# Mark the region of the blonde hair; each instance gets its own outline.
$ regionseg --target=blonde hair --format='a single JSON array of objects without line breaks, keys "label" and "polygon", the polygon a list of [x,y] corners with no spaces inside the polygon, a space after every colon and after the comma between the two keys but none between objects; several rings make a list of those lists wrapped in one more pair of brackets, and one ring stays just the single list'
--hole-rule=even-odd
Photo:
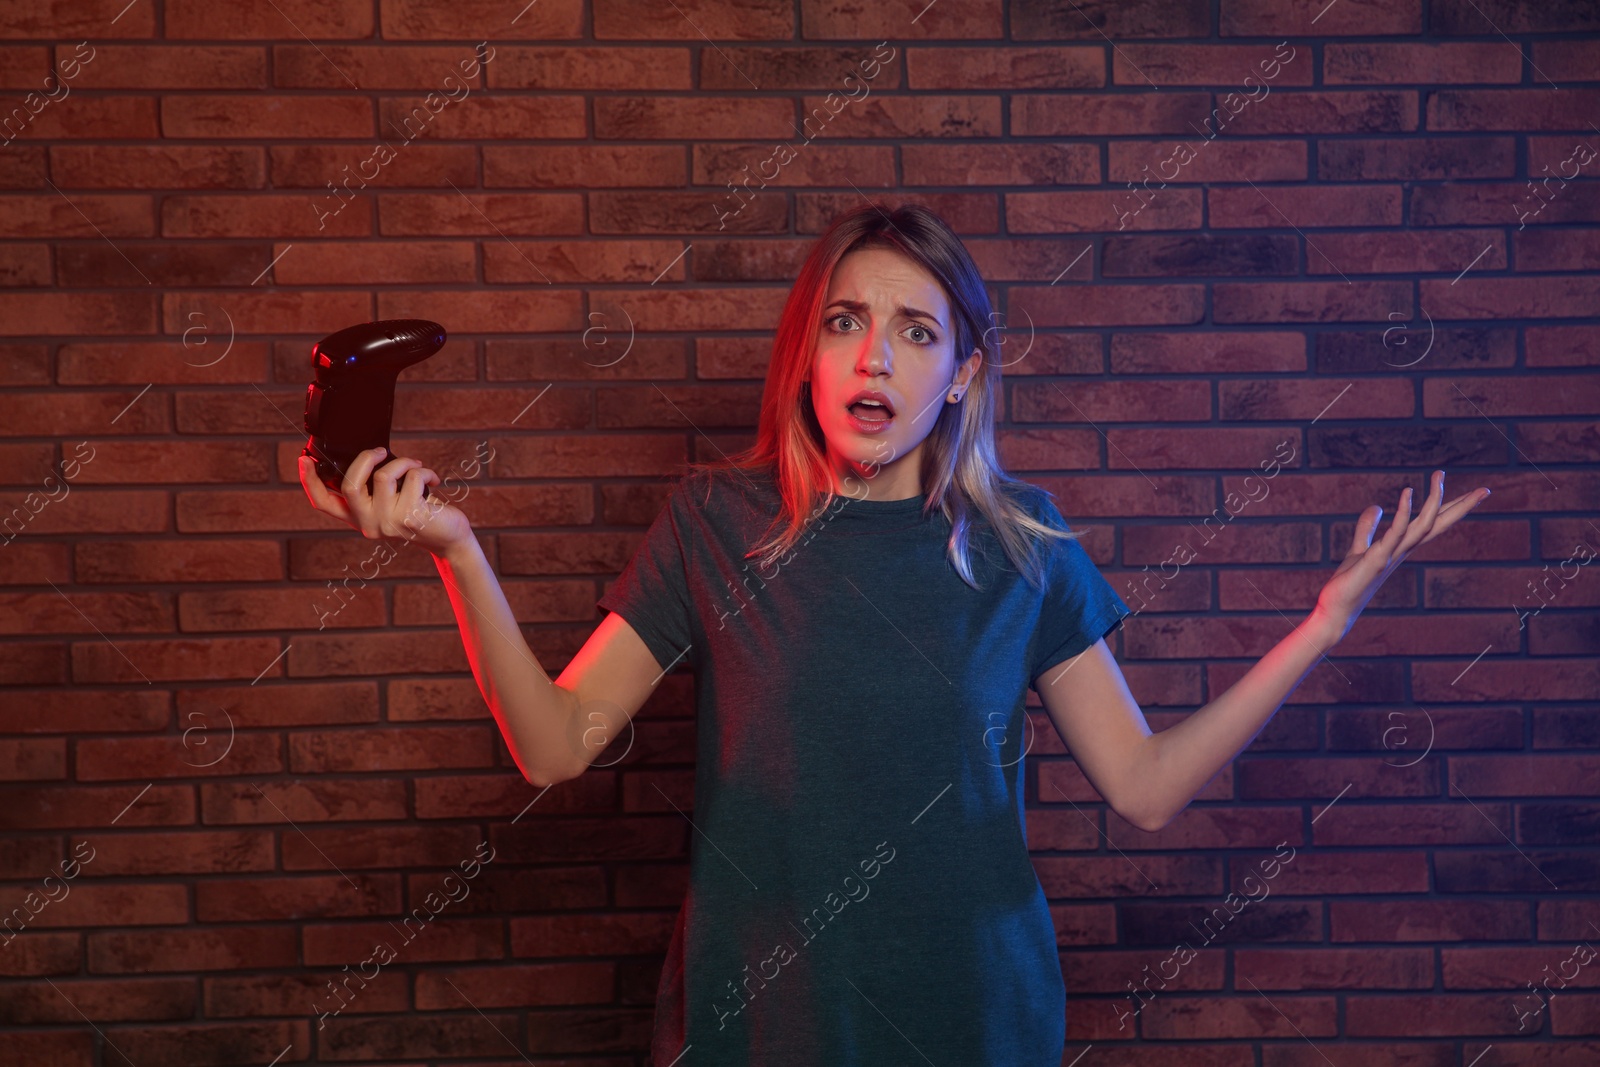
[{"label": "blonde hair", "polygon": [[773,475],[783,506],[762,542],[745,554],[767,567],[790,550],[804,533],[810,519],[836,497],[826,454],[826,441],[811,404],[806,379],[816,348],[824,303],[833,272],[847,253],[869,247],[889,248],[907,256],[939,280],[950,302],[956,362],[979,350],[982,362],[959,403],[943,403],[937,421],[923,442],[924,517],[939,509],[952,524],[946,552],[961,580],[976,589],[970,555],[974,518],[987,519],[1011,565],[1036,587],[1044,583],[1044,565],[1038,549],[1044,538],[1077,539],[1081,534],[1036,519],[1023,497],[1050,498],[1046,490],[1006,474],[998,459],[994,438],[995,411],[1002,376],[990,338],[994,319],[988,294],[977,268],[956,234],[932,212],[912,203],[887,210],[869,203],[838,216],[812,247],[787,298],[776,329],[754,445],[724,461],[691,465],[691,471],[762,470]]}]

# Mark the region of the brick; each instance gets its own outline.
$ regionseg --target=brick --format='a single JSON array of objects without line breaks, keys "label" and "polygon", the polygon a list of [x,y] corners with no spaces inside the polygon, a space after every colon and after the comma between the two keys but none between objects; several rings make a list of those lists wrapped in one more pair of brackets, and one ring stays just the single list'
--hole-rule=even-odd
[{"label": "brick", "polygon": [[[404,729],[343,729],[290,734],[290,770],[297,774],[364,773],[378,771],[432,771],[436,769],[493,766],[494,751],[490,744],[495,730],[489,726],[408,726]],[[339,640],[371,640],[367,638],[339,638]]]},{"label": "brick", "polygon": [[1465,425],[1378,427],[1314,427],[1309,434],[1309,459],[1313,467],[1429,466],[1453,468],[1464,465],[1503,465],[1509,461],[1510,444],[1496,427],[1487,424]]},{"label": "brick", "polygon": [[[770,186],[791,187],[841,184],[850,182],[860,187],[892,187],[895,183],[894,150],[892,146],[811,146],[781,167],[777,167],[772,146],[757,144],[712,144],[693,146],[692,179],[694,183],[731,188],[722,198],[753,196],[755,191]],[[776,174],[768,177],[769,163]]]},{"label": "brick", "polygon": [[1399,225],[1401,220],[1402,192],[1399,186],[1352,185],[1348,186],[1306,185],[1256,188],[1225,187],[1207,189],[1209,216],[1212,226],[1225,228],[1254,226],[1308,228],[1332,226],[1372,226]]},{"label": "brick", "polygon": [[1226,125],[1227,132],[1237,134],[1391,133],[1415,131],[1418,127],[1418,97],[1414,91],[1370,91],[1348,90],[1325,92],[1286,89],[1262,103],[1246,108]]},{"label": "brick", "polygon": [[1519,51],[1506,47],[1502,40],[1466,43],[1402,44],[1367,42],[1354,44],[1330,43],[1324,50],[1324,77],[1326,84],[1415,84],[1429,87],[1444,84],[1519,83],[1522,76],[1522,58]]},{"label": "brick", "polygon": [[[897,204],[919,204],[936,213],[958,234],[993,234],[999,232],[999,215],[997,198],[992,193],[947,193],[930,192],[901,194],[894,196],[868,196],[868,201],[886,209]],[[820,234],[839,214],[862,203],[862,194],[853,190],[847,193],[812,193],[802,192],[795,194],[796,208],[795,232],[803,234]]]},{"label": "brick", "polygon": [[1201,286],[1169,284],[1165,285],[1076,285],[1057,288],[1019,287],[1012,290],[1012,314],[1025,308],[1034,322],[1041,326],[1090,326],[1191,324],[1199,322],[1204,314],[1204,294]]},{"label": "brick", "polygon": [[1410,317],[1412,307],[1410,282],[1302,282],[1216,283],[1213,288],[1213,320],[1218,323],[1286,322],[1384,321],[1391,311]]},{"label": "brick", "polygon": [[48,244],[37,244],[0,246],[0,287],[40,287],[48,285],[51,280]]},{"label": "brick", "polygon": [[557,145],[531,147],[485,145],[483,149],[485,188],[509,186],[520,188],[608,188],[638,186],[672,187],[687,184],[687,172],[682,149],[676,146],[588,145],[569,146]]},{"label": "brick", "polygon": [[[144,293],[117,294],[44,292],[36,293],[0,293],[0,321],[5,321],[7,332],[12,335],[67,336],[78,334],[152,334],[156,332],[155,309],[152,296]],[[109,425],[109,419],[116,412],[109,412],[97,426]],[[61,425],[60,432],[74,432],[66,425]]]},{"label": "brick", "polygon": [[1516,362],[1516,340],[1514,331],[1483,328],[1438,327],[1425,317],[1407,323],[1403,312],[1390,312],[1387,317],[1393,324],[1380,331],[1374,328],[1355,331],[1318,331],[1315,340],[1318,373],[1340,373],[1407,370],[1429,359],[1429,368],[1481,369],[1487,367],[1509,367]]},{"label": "brick", "polygon": [[761,390],[755,387],[738,385],[706,385],[662,388],[654,385],[650,387],[628,386],[604,386],[596,390],[596,425],[602,429],[635,428],[679,428],[687,424],[693,427],[718,427],[754,425],[759,408]]},{"label": "brick", "polygon": [[[22,534],[77,534],[90,529],[96,533],[161,533],[166,530],[166,516],[170,507],[165,493],[143,490],[76,490],[58,502],[53,502],[34,513],[22,530]],[[25,501],[12,504],[3,518],[16,518],[16,506],[32,510]],[[11,536],[11,528],[6,528],[6,536]]]},{"label": "brick", "polygon": [[1019,422],[1062,422],[1099,424],[1107,422],[1144,421],[1196,421],[1212,418],[1209,391],[1205,383],[1179,380],[1163,382],[1073,382],[1069,390],[1056,383],[1018,383],[1012,389],[1012,417]]},{"label": "brick", "polygon": [[1017,0],[1011,11],[1011,34],[1016,40],[1049,39],[1121,40],[1129,38],[1203,37],[1211,32],[1210,5],[1204,0],[1090,0],[1065,8],[1048,0]]},{"label": "brick", "polygon": [[1386,997],[1349,997],[1346,1001],[1346,1032],[1353,1037],[1458,1037],[1472,1033],[1515,1035],[1518,1028],[1517,1016],[1504,993],[1453,996],[1437,993],[1399,994]]},{"label": "brick", "polygon": [[221,238],[238,237],[284,238],[302,236],[368,236],[371,232],[371,198],[359,196],[348,204],[327,194],[326,203],[311,195],[237,194],[197,194],[165,197],[162,206],[161,233],[163,237]]},{"label": "brick", "polygon": [[506,51],[497,48],[484,66],[474,45],[460,44],[445,46],[373,44],[321,44],[280,44],[273,46],[273,84],[280,88],[321,89],[332,87],[349,88],[352,81],[363,90],[432,90],[451,97],[464,87],[468,92],[483,89],[483,72],[497,68]]},{"label": "brick", "polygon": [[913,90],[947,89],[963,90],[978,86],[997,89],[1095,88],[1105,85],[1105,61],[1103,48],[1095,47],[1070,47],[1048,48],[1013,47],[1005,48],[948,48],[908,50],[906,56],[907,86]]},{"label": "brick", "polygon": [[265,629],[298,630],[358,627],[362,628],[381,627],[388,621],[380,593],[363,593],[359,587],[336,591],[325,588],[308,593],[298,590],[245,590],[214,593],[184,593],[179,596],[179,626],[187,632],[234,632]]},{"label": "brick", "polygon": [[105,641],[79,641],[72,646],[72,680],[82,683],[144,681],[201,681],[213,678],[253,678],[263,672],[271,679],[283,674],[283,661],[273,662],[280,650],[277,638],[263,637],[219,638],[204,640],[118,641],[116,648]]},{"label": "brick", "polygon": [[60,238],[77,237],[106,238],[151,236],[155,232],[151,197],[141,195],[91,194],[69,199],[60,194],[42,195],[21,194],[0,198],[0,230],[7,238],[44,237]]},{"label": "brick", "polygon": [[1229,379],[1218,383],[1219,417],[1225,420],[1310,420],[1321,415],[1331,420],[1405,418],[1414,414],[1415,403],[1411,383],[1402,379],[1361,379],[1348,383],[1302,379]]},{"label": "brick", "polygon": [[[681,5],[682,12],[661,8],[641,0],[599,0],[594,9],[594,33],[596,39],[692,40],[697,43],[706,40],[695,27],[716,26],[716,40],[787,39],[794,35],[794,18],[791,6],[774,0],[762,0],[732,8],[707,0]],[[425,6],[424,0],[413,0],[420,6]]]},{"label": "brick", "polygon": [[[1314,827],[1315,840],[1319,846],[1355,846],[1394,845],[1395,841],[1405,841],[1406,845],[1498,845],[1510,831],[1510,805],[1478,805],[1477,811],[1466,805],[1407,805],[1357,806],[1340,804]],[[1396,754],[1394,759],[1409,761],[1413,758]]]},{"label": "brick", "polygon": [[0,552],[0,585],[25,585],[43,578],[61,585],[70,580],[67,565],[67,544],[29,544],[25,542],[5,541],[5,552]]},{"label": "brick", "polygon": [[376,129],[369,100],[344,96],[236,96],[196,94],[163,97],[161,101],[161,123],[164,136],[188,138],[272,138],[295,137],[352,138],[370,137]]},{"label": "brick", "polygon": [[860,137],[902,138],[907,137],[998,137],[1001,133],[1001,100],[997,97],[964,96],[874,97],[855,105],[843,107],[835,114],[821,97],[802,97],[800,132],[808,138]]},{"label": "brick", "polygon": [[223,482],[266,483],[272,474],[271,453],[266,446],[249,447],[229,442],[124,441],[83,468],[78,485],[152,483],[168,481],[215,483]]},{"label": "brick", "polygon": [[[148,286],[250,285],[266,268],[271,260],[266,247],[233,243],[199,244],[179,244],[171,242],[120,242],[116,248],[106,244],[63,246],[57,256],[57,283],[63,287]],[[201,344],[198,335],[190,335],[189,349]],[[192,352],[185,357],[196,364],[204,360]]]},{"label": "brick", "polygon": [[[885,6],[868,9],[845,0],[800,0],[800,37],[807,39],[848,39],[867,40],[882,36],[884,26],[915,26],[918,39],[996,39],[1004,36],[1001,0],[985,0],[940,10],[937,6],[927,10],[922,0],[893,0]],[[787,28],[781,33],[767,36],[787,37],[790,32]]]},{"label": "brick", "polygon": [[[1546,136],[1530,135],[1526,138],[1528,149],[1525,171],[1541,186],[1541,195],[1548,198],[1554,190],[1563,188],[1564,183],[1585,174],[1585,168],[1591,168],[1588,173],[1593,174],[1592,164],[1596,157],[1594,144],[1585,135],[1555,134]],[[1556,181],[1556,186],[1547,185],[1547,181]]]},{"label": "brick", "polygon": [[475,147],[463,145],[429,144],[414,141],[392,148],[392,155],[380,151],[378,146],[356,148],[339,145],[273,145],[269,147],[272,183],[277,188],[305,188],[317,190],[314,195],[324,211],[333,211],[343,202],[368,187],[427,187],[470,186],[476,184],[477,167]]},{"label": "brick", "polygon": [[1220,24],[1220,36],[1276,36],[1313,33],[1328,36],[1417,34],[1422,30],[1421,0],[1403,0],[1397,3],[1385,3],[1380,0],[1347,0],[1334,4],[1321,0],[1293,0],[1287,3],[1273,3],[1268,0],[1223,0]]},{"label": "brick", "polygon": [[1475,178],[1510,178],[1515,172],[1515,139],[1511,137],[1428,137],[1415,136],[1400,139],[1350,140],[1323,140],[1318,143],[1317,171],[1320,178],[1331,181],[1452,180]]},{"label": "brick", "polygon": [[1112,429],[1108,431],[1107,469],[1190,469],[1251,468],[1272,458],[1275,445],[1284,438],[1284,431],[1275,429],[1233,428],[1225,429],[1210,428],[1206,429]]},{"label": "brick", "polygon": [[[1535,77],[1581,81],[1592,80],[1593,71],[1600,67],[1600,40],[1576,38],[1568,40],[1543,40],[1532,43],[1532,61],[1538,73]],[[1559,9],[1559,16],[1565,19],[1583,18],[1586,13],[1582,6]]]},{"label": "brick", "polygon": [[68,677],[68,661],[69,651],[63,643],[51,641],[36,642],[13,642],[8,660],[0,661],[0,680],[12,685],[65,685]]},{"label": "brick", "polygon": [[1455,756],[1451,762],[1452,775],[1472,787],[1474,796],[1542,796],[1582,795],[1587,787],[1584,783],[1600,769],[1600,760],[1593,756],[1573,754],[1568,756],[1500,754],[1488,756]]},{"label": "brick", "polygon": [[373,28],[372,8],[358,0],[339,0],[333,3],[320,3],[313,0],[286,0],[278,10],[235,8],[206,3],[201,0],[174,0],[166,9],[164,26],[167,37],[178,38],[248,39],[285,37],[297,32],[311,38],[360,38],[370,36]]},{"label": "brick", "polygon": [[981,152],[954,153],[942,145],[902,144],[900,148],[905,185],[945,185],[963,187],[983,185],[1049,185],[1096,184],[1101,180],[1099,151],[1095,146],[1086,144],[987,144]]},{"label": "brick", "polygon": [[866,83],[875,91],[901,87],[905,50],[862,45],[837,45],[813,47],[720,47],[711,53],[702,50],[699,89],[745,90],[754,83],[765,91],[786,90],[830,90],[860,94],[846,79],[854,72],[856,83]]},{"label": "brick", "polygon": [[1600,327],[1579,326],[1558,326],[1528,327],[1525,331],[1527,365],[1531,367],[1548,366],[1589,366],[1600,365]]},{"label": "brick", "polygon": [[[1454,276],[1470,263],[1475,271],[1504,270],[1507,264],[1504,242],[1499,230],[1401,230],[1391,232],[1318,234],[1315,239],[1317,253],[1308,255],[1308,274],[1442,273]],[[1397,363],[1416,356],[1411,354],[1393,357]]]},{"label": "brick", "polygon": [[1013,471],[1088,470],[1100,468],[1099,434],[1092,430],[1021,429],[997,431],[997,449],[1005,469]]},{"label": "brick", "polygon": [[1158,187],[1163,183],[1230,182],[1245,180],[1266,182],[1304,180],[1307,176],[1307,150],[1304,141],[1272,141],[1226,142],[1200,136],[1176,146],[1163,142],[1112,141],[1108,143],[1110,180],[1115,182],[1152,180]]},{"label": "brick", "polygon": [[[1225,916],[1229,909],[1222,899],[1222,892],[1219,888],[1214,901],[1207,905],[1190,902],[1179,904],[1142,904],[1138,901],[1124,902],[1122,909],[1126,945],[1154,945],[1166,952],[1181,942],[1203,953],[1205,932],[1199,927],[1209,919],[1212,941],[1317,941],[1321,938],[1319,910],[1302,901],[1274,902],[1266,897],[1247,905],[1224,926],[1220,926],[1216,913],[1220,908]],[[1141,865],[1154,860],[1155,856],[1141,856]]]},{"label": "brick", "polygon": [[266,175],[265,154],[261,147],[161,144],[153,145],[54,145],[49,148],[50,166],[56,184],[64,188],[129,189],[208,189],[225,188],[256,189],[264,187]]},{"label": "brick", "polygon": [[1526,183],[1462,183],[1434,186],[1423,185],[1412,187],[1408,218],[1413,226],[1472,225],[1547,225],[1564,223],[1600,221],[1600,184],[1570,184],[1555,195],[1532,193]]},{"label": "brick", "polygon": [[1512,234],[1517,268],[1522,271],[1593,271],[1600,267],[1600,236],[1593,231],[1561,229],[1528,229]]},{"label": "brick", "polygon": [[[793,103],[778,99],[747,97],[637,97],[605,96],[594,99],[594,136],[598,138],[639,140],[660,139],[734,139],[787,138],[795,134]],[[547,97],[526,102],[541,110],[547,107]],[[528,133],[511,131],[506,136],[526,137]],[[582,98],[573,98],[581,116]],[[574,134],[552,134],[547,136],[584,136],[582,132]]]},{"label": "brick", "polygon": [[87,342],[63,344],[58,351],[57,382],[62,385],[133,385],[185,383],[209,385],[258,382],[266,379],[266,350],[263,343],[235,340],[225,359],[217,360],[216,353],[207,351],[210,346],[227,347],[224,322],[219,315],[214,325],[204,316],[190,320],[189,326],[211,326],[215,334],[193,333],[186,347],[181,340],[176,347],[169,341],[145,342]]},{"label": "brick", "polygon": [[356,872],[348,876],[280,876],[263,879],[243,878],[199,881],[195,888],[195,917],[203,923],[365,916],[380,914],[395,915],[401,912],[400,880],[395,876]]},{"label": "brick", "polygon": [[[690,55],[687,49],[604,47],[600,48],[536,48],[501,46],[487,69],[488,83],[496,89],[546,89],[663,91],[692,89]],[[702,63],[710,64],[715,53],[701,53]]]},{"label": "brick", "polygon": [[80,583],[119,582],[280,581],[284,576],[276,543],[265,541],[194,542],[153,541],[97,541],[75,545],[74,566]]},{"label": "brick", "polygon": [[[230,717],[238,727],[295,726],[342,723],[373,722],[378,718],[378,701],[375,682],[297,683],[295,702],[284,702],[266,687],[243,690],[231,687],[185,687],[178,691],[178,712],[185,722],[203,723],[215,720],[216,708],[225,703]],[[250,818],[245,812],[232,822],[276,822],[279,818],[266,818],[264,813],[271,808],[262,798],[263,794],[252,786],[245,790],[246,799],[261,806],[263,818]],[[202,797],[209,812],[217,799],[202,786]],[[266,795],[280,796],[270,783],[262,782]],[[229,790],[243,787],[225,782],[217,788]],[[309,782],[284,789],[315,788]]]},{"label": "brick", "polygon": [[1423,401],[1425,417],[1489,417],[1593,414],[1600,411],[1600,380],[1591,374],[1557,374],[1517,379],[1485,379],[1429,378],[1424,380]]},{"label": "brick", "polygon": [[46,4],[11,2],[0,6],[0,36],[9,39],[47,39],[54,41],[64,38],[92,35],[98,38],[150,38],[155,36],[155,11],[148,7],[124,11],[126,0],[87,0],[81,4],[52,0]]},{"label": "brick", "polygon": [[169,593],[139,592],[117,593],[61,593],[52,590],[47,593],[0,593],[0,633],[166,633],[173,629],[173,615]]},{"label": "brick", "polygon": [[[361,320],[371,307],[370,297],[360,292],[292,292],[264,290],[228,294],[225,309],[239,333],[315,332],[319,323]],[[215,308],[200,293],[168,292],[162,298],[163,328],[169,333],[178,335],[200,322],[220,332],[220,325],[213,327],[209,318],[197,320],[190,315],[197,311],[204,315]]]},{"label": "brick", "polygon": [[1332,997],[1278,998],[1279,1011],[1270,1018],[1257,1014],[1254,1003],[1242,997],[1229,998],[1205,998],[1203,1011],[1199,1008],[1200,997],[1161,997],[1145,1006],[1140,1017],[1141,1034],[1148,1039],[1206,1041],[1230,1038],[1280,1038],[1299,1037],[1307,1040],[1332,1037],[1338,1032],[1336,999]]},{"label": "brick", "polygon": [[[1581,701],[1589,699],[1600,679],[1600,667],[1594,657],[1565,659],[1551,658],[1541,659],[1538,671],[1529,671],[1527,662],[1520,658],[1497,658],[1491,653],[1475,663],[1469,658],[1413,664],[1411,668],[1413,691],[1417,700],[1460,702],[1516,700],[1523,701]],[[1480,882],[1473,892],[1482,892],[1486,887]]]},{"label": "brick", "polygon": [[1196,333],[1114,333],[1111,339],[1110,368],[1113,374],[1252,372],[1296,371],[1306,369],[1306,342],[1303,334],[1292,332],[1229,332],[1209,330]]},{"label": "brick", "polygon": [[591,231],[598,234],[724,233],[777,233],[787,231],[789,223],[788,206],[783,193],[756,193],[750,201],[736,200],[731,193],[674,192],[656,193],[612,192],[589,193]]},{"label": "brick", "polygon": [[1600,13],[1583,3],[1561,3],[1531,7],[1509,0],[1439,0],[1431,6],[1430,29],[1437,34],[1485,36],[1495,33],[1583,32],[1600,29]]},{"label": "brick", "polygon": [[1431,989],[1434,981],[1433,955],[1425,950],[1397,951],[1354,949],[1316,952],[1241,950],[1236,954],[1237,962],[1253,976],[1251,981],[1264,988],[1293,989],[1362,988],[1393,989],[1400,988]]},{"label": "brick", "polygon": [[[566,283],[684,281],[686,276],[684,245],[681,241],[639,241],[611,242],[497,242],[484,248],[484,277],[489,283],[554,284]],[[593,363],[609,362],[610,357],[595,352],[587,357]],[[600,335],[590,335],[594,346],[600,346]],[[605,325],[597,318],[590,320],[591,325]],[[463,246],[470,254],[471,245]]]},{"label": "brick", "polygon": [[1018,95],[1011,99],[1010,125],[1012,136],[1034,136],[1069,137],[1139,134],[1186,134],[1205,131],[1202,124],[1210,114],[1211,102],[1208,93],[1150,93],[1049,94]]},{"label": "brick", "polygon": [[[1231,90],[1241,87],[1247,77],[1272,86],[1310,86],[1314,67],[1309,63],[1274,61],[1276,46],[1264,44],[1235,45],[1183,44],[1130,44],[1116,46],[1112,55],[1113,81],[1119,85],[1195,86],[1216,86]],[[1254,83],[1248,89],[1254,93]]]},{"label": "brick", "polygon": [[573,96],[528,98],[520,97],[487,97],[467,100],[453,107],[448,97],[441,96],[440,110],[436,111],[425,100],[387,98],[381,101],[378,122],[379,132],[397,137],[396,149],[415,140],[452,139],[464,140],[499,139],[584,138],[587,132],[582,98]]},{"label": "brick", "polygon": [[[3,117],[6,139],[16,138],[20,141],[63,141],[67,139],[93,139],[98,142],[116,139],[138,139],[152,141],[162,135],[162,123],[158,120],[154,98],[124,98],[120,96],[91,96],[78,99],[69,107],[47,107],[32,116],[23,104],[12,104]],[[27,125],[22,125],[19,114],[27,116]]]},{"label": "brick", "polygon": [[67,777],[66,747],[63,738],[32,738],[0,742],[0,781],[63,780]]},{"label": "brick", "polygon": [[[53,74],[51,50],[45,45],[2,45],[0,49],[0,88],[43,91],[47,89],[46,79]],[[104,51],[105,45],[96,49],[96,58]]]},{"label": "brick", "polygon": [[1587,128],[1586,119],[1600,109],[1600,89],[1519,89],[1515,90],[1442,90],[1429,96],[1427,118],[1428,128],[1439,130],[1507,130],[1519,132],[1538,130],[1581,130]]},{"label": "brick", "polygon": [[582,231],[582,199],[577,193],[476,193],[452,192],[435,194],[381,194],[378,199],[379,229],[384,236],[456,236],[473,235],[487,237],[572,234]]},{"label": "brick", "polygon": [[1210,275],[1288,275],[1298,272],[1298,243],[1289,235],[1220,236],[1208,234],[1107,237],[1103,243],[1101,271],[1105,277],[1168,277]]},{"label": "brick", "polygon": [[[796,277],[808,250],[806,242],[799,240],[735,240],[698,241],[692,255],[693,272],[697,281],[785,281]],[[979,252],[969,244],[975,260]]]},{"label": "brick", "polygon": [[1009,229],[1014,233],[1099,233],[1114,229],[1198,229],[1201,223],[1202,195],[1200,190],[1179,188],[1147,192],[1095,190],[1004,194],[1004,202]]},{"label": "brick", "polygon": [[1583,275],[1530,278],[1475,278],[1470,275],[1455,283],[1438,280],[1421,281],[1421,301],[1436,317],[1462,319],[1501,319],[1585,316],[1591,312],[1600,296],[1600,279]]},{"label": "brick", "polygon": [[[257,47],[230,46],[110,45],[97,45],[91,61],[79,63],[77,76],[72,79],[73,89],[259,89],[267,87],[266,49]],[[54,51],[58,66],[75,57],[81,57],[78,47],[58,44]]]},{"label": "brick", "polygon": [[553,3],[542,3],[512,14],[505,7],[488,0],[463,0],[447,5],[440,5],[429,0],[391,0],[381,6],[380,22],[381,36],[386,39],[455,39],[477,41],[516,35],[536,39],[575,39],[582,36],[583,10],[578,0],[559,0]]},{"label": "brick", "polygon": [[471,283],[476,280],[476,250],[471,242],[422,241],[339,242],[312,242],[296,256],[285,255],[274,269],[274,277],[280,285],[297,285]]}]

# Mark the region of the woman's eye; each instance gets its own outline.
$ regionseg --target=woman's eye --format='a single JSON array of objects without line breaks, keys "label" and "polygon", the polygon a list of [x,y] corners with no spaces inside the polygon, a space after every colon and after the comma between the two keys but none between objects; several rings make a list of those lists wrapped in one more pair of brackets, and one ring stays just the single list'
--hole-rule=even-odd
[{"label": "woman's eye", "polygon": [[915,332],[923,334],[927,337],[927,341],[917,341],[914,343],[924,344],[931,343],[933,339],[931,333],[921,326],[914,326],[910,329]]}]

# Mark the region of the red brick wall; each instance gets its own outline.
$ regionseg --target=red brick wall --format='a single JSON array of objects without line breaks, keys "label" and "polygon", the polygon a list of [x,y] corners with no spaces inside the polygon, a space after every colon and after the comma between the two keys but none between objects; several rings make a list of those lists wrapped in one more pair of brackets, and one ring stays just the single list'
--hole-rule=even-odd
[{"label": "red brick wall", "polygon": [[[1560,989],[1579,941],[1599,934],[1597,576],[1600,433],[1600,280],[1600,5],[1499,0],[886,0],[882,2],[257,0],[0,1],[0,366],[6,510],[0,758],[0,914],[38,909],[0,951],[5,1062],[142,1064],[513,1058],[491,1023],[532,1056],[606,1054],[605,1064],[643,1063],[657,972],[686,874],[692,800],[690,685],[675,675],[645,710],[623,759],[541,795],[520,780],[473,683],[433,564],[413,545],[377,569],[372,546],[308,506],[294,472],[311,342],[376,317],[429,316],[452,331],[447,349],[403,378],[395,444],[446,473],[487,442],[497,455],[464,502],[540,660],[555,674],[597,621],[594,605],[685,462],[744,444],[753,426],[771,327],[805,247],[835,213],[868,196],[930,204],[969,241],[1009,325],[1002,452],[1009,467],[1050,487],[1136,615],[1117,640],[1130,686],[1158,730],[1223,691],[1305,613],[1348,543],[1355,514],[1446,467],[1451,494],[1491,486],[1480,511],[1393,576],[1355,629],[1244,754],[1168,829],[1145,835],[1104,810],[1038,712],[1028,832],[1061,931],[1072,1059],[1090,1044],[1222,1045],[1215,1062],[1314,1063],[1535,1063],[1532,1043],[1559,1044],[1571,1065],[1600,1057],[1595,993]],[[328,990],[465,863],[469,888],[320,1030]],[[1279,844],[1292,857],[1192,962],[1172,954]],[[1127,1024],[1130,982],[1154,995]],[[1245,481],[1273,457],[1292,457],[1271,480]]]}]

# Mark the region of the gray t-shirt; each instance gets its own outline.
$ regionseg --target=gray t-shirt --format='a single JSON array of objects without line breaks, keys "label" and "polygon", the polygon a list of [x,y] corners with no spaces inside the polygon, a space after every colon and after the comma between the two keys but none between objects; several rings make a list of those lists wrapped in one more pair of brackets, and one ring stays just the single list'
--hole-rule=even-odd
[{"label": "gray t-shirt", "polygon": [[[946,556],[949,520],[920,514],[924,497],[882,502],[839,497],[818,513],[791,554],[765,570],[745,558],[780,508],[771,474],[720,470],[682,478],[624,571],[597,604],[626,618],[661,665],[694,671],[698,722],[690,880],[659,983],[651,1060],[659,1067],[866,1067],[933,1062],[977,1067],[1059,1067],[1065,1039],[1065,995],[1052,919],[1026,848],[1022,759],[1031,740],[1024,712],[1026,688],[1049,685],[1057,667],[1093,644],[1131,613],[1075,541],[1046,541],[1049,585],[1036,589],[1009,565],[990,527],[977,521],[971,557],[981,592],[963,583]],[[1044,492],[1027,486],[1029,512],[1060,529],[1067,525]]]}]

